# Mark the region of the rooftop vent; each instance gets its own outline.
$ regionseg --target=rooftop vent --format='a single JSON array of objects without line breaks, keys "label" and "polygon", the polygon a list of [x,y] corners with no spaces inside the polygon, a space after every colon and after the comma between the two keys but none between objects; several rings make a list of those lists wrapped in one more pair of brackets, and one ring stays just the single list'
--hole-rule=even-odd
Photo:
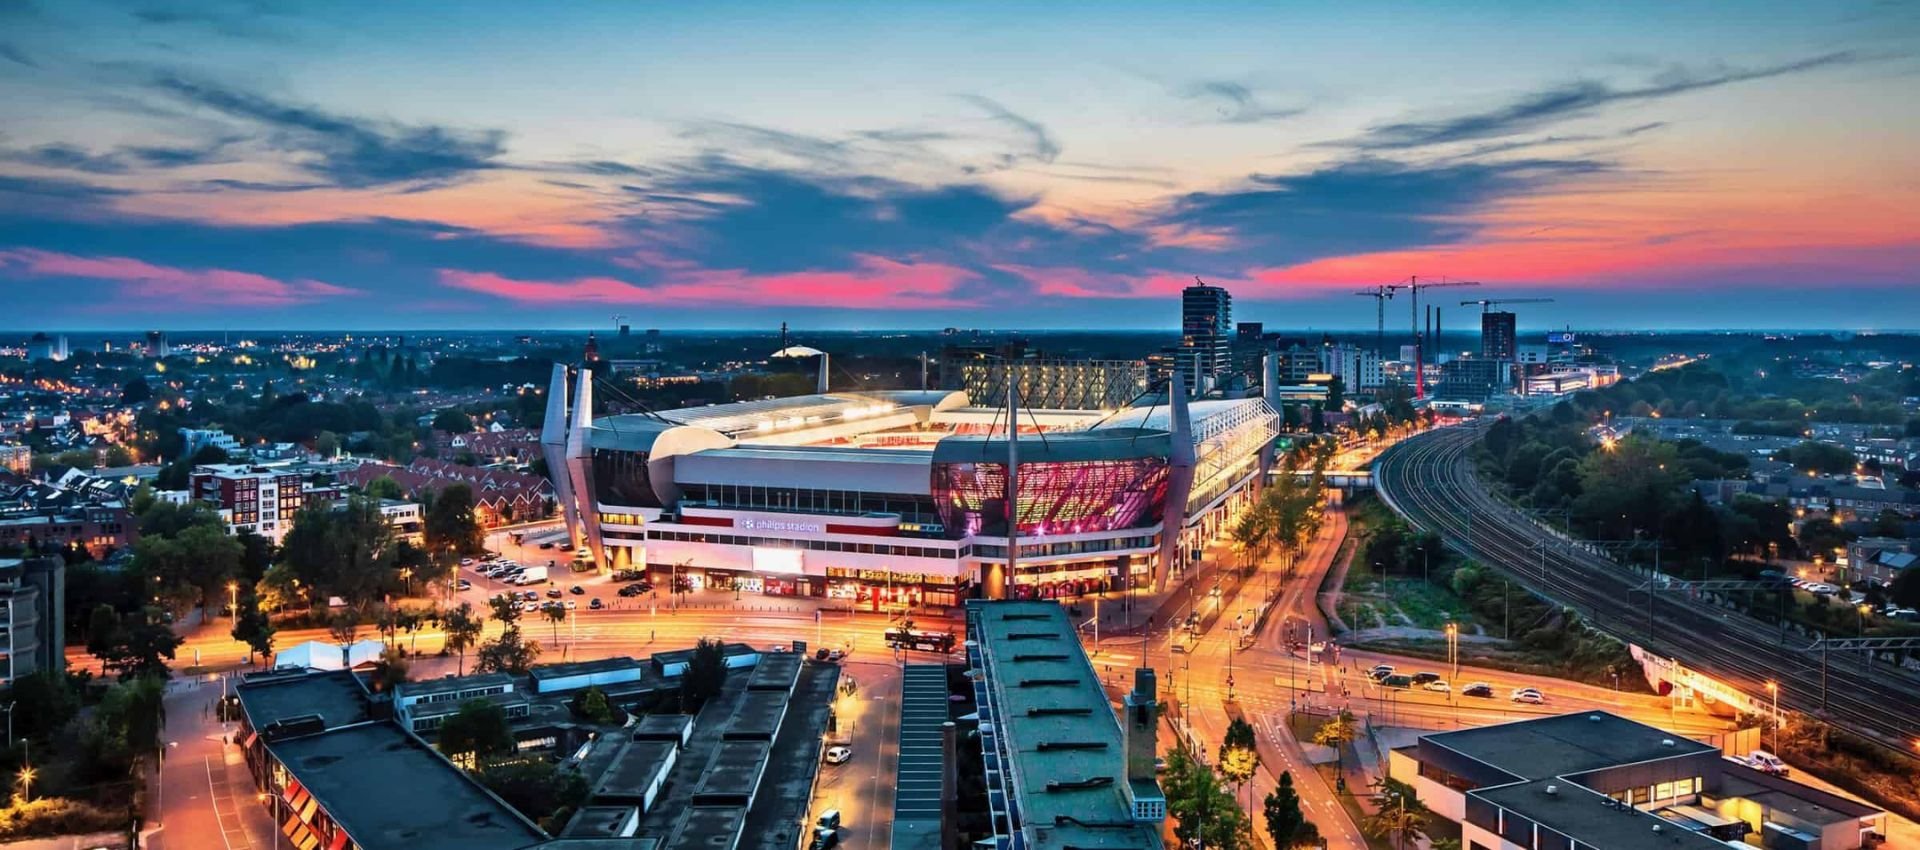
[{"label": "rooftop vent", "polygon": [[1016,654],[1013,659],[1015,662],[1034,661],[1064,661],[1070,658],[1067,654],[1045,653],[1027,653],[1025,654]]},{"label": "rooftop vent", "polygon": [[1094,741],[1068,741],[1062,742],[1042,741],[1036,747],[1037,751],[1043,752],[1063,750],[1084,750],[1105,749],[1109,746],[1106,742]]},{"label": "rooftop vent", "polygon": [[1670,738],[1662,739],[1661,746],[1666,747],[1672,747],[1676,746],[1676,742]]},{"label": "rooftop vent", "polygon": [[1550,784],[1545,786],[1545,793],[1550,796],[1557,796],[1558,792],[1558,788],[1557,785]]},{"label": "rooftop vent", "polygon": [[1073,678],[1038,678],[1034,679],[1023,679],[1018,683],[1018,687],[1075,686],[1079,684],[1080,680]]},{"label": "rooftop vent", "polygon": [[1588,719],[1592,722],[1599,722],[1602,720],[1602,716],[1597,713],[1593,714],[1590,714]]},{"label": "rooftop vent", "polygon": [[1057,792],[1110,787],[1115,782],[1112,776],[1099,776],[1075,781],[1057,780],[1049,781],[1045,789],[1049,792]]},{"label": "rooftop vent", "polygon": [[1030,633],[1018,632],[1008,634],[1006,639],[1010,641],[1043,639],[1050,640],[1056,640],[1061,636],[1053,632],[1044,632]]},{"label": "rooftop vent", "polygon": [[1002,615],[1001,621],[1032,621],[1049,619],[1049,615],[1038,613],[1012,613]]},{"label": "rooftop vent", "polygon": [[1083,716],[1092,714],[1092,709],[1084,707],[1033,707],[1028,709],[1026,713],[1028,717],[1053,716]]}]

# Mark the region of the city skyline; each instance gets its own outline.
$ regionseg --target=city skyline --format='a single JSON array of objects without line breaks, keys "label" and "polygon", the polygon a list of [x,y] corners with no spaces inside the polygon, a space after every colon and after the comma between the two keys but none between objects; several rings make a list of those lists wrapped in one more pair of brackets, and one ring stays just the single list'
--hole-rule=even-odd
[{"label": "city skyline", "polygon": [[[0,302],[6,329],[592,329],[623,313],[635,327],[743,329],[791,321],[811,328],[1177,328],[1170,301],[1196,276],[1234,292],[1234,318],[1283,328],[1367,331],[1375,312],[1354,290],[1416,275],[1483,280],[1474,297],[1553,297],[1518,310],[1521,328],[1903,330],[1920,324],[1920,293],[1910,270],[1920,258],[1920,110],[1909,97],[1920,33],[1916,6],[1878,3],[1747,9],[1645,3],[1548,12],[1507,4],[1360,14],[1330,6],[1169,10],[1138,4],[1021,9],[995,4],[829,14],[744,3],[694,9],[580,7],[536,14],[516,5],[331,10],[248,2],[174,8],[17,2],[0,7],[0,97],[15,108],[0,142]],[[1463,332],[1474,320],[1458,297],[1430,297]],[[1388,332],[1409,322],[1404,298],[1387,305]]]}]

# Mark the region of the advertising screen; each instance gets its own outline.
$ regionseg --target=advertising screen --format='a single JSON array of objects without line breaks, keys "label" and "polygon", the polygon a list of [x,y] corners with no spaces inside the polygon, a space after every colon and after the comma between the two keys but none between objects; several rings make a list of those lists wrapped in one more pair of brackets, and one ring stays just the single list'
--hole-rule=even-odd
[{"label": "advertising screen", "polygon": [[756,572],[776,574],[800,574],[803,570],[803,558],[804,550],[797,549],[762,547],[752,547],[753,568]]}]

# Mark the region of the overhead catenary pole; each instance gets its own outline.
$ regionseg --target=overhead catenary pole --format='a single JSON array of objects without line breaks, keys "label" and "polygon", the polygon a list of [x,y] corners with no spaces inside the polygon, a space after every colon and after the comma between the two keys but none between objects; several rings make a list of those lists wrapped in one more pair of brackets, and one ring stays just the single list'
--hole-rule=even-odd
[{"label": "overhead catenary pole", "polygon": [[1003,587],[1009,587],[1016,581],[1018,556],[1018,423],[1018,382],[1015,377],[1015,366],[1009,364],[1008,370],[1007,413],[1008,417],[1007,436],[1006,494],[1007,532],[1007,572]]}]

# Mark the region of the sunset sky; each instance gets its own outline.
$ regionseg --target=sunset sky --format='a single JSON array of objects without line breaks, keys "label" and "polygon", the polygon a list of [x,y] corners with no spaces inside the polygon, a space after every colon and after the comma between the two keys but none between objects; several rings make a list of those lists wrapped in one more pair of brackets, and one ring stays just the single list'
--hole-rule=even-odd
[{"label": "sunset sky", "polygon": [[583,328],[624,313],[636,327],[1116,327],[1174,327],[1178,289],[1199,275],[1236,293],[1236,318],[1291,328],[1372,328],[1374,307],[1354,290],[1415,275],[1485,282],[1435,298],[1464,329],[1463,297],[1555,297],[1519,310],[1529,328],[1920,328],[1920,2],[1323,3],[727,3],[202,3],[0,0],[0,325],[13,329]]}]

